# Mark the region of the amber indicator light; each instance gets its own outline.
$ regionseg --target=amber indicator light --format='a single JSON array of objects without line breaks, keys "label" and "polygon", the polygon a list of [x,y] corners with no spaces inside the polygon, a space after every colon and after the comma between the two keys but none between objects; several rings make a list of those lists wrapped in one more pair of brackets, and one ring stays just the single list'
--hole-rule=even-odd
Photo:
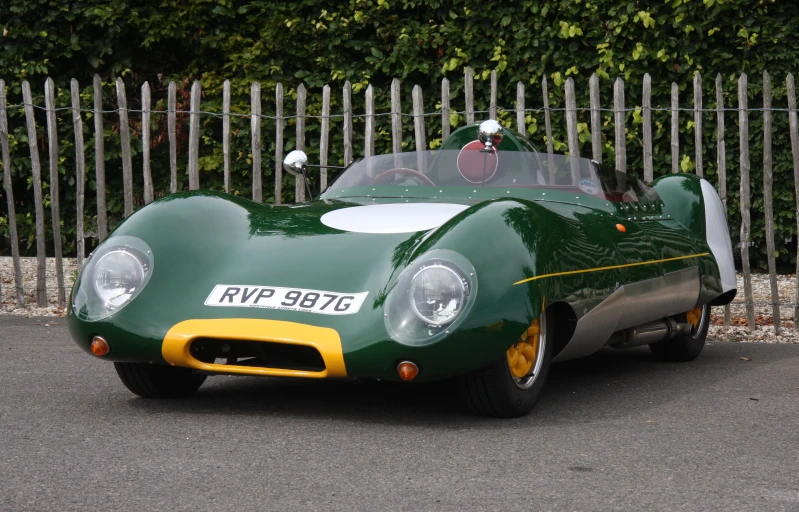
[{"label": "amber indicator light", "polygon": [[419,370],[418,366],[414,363],[410,361],[402,361],[397,367],[398,374],[401,380],[406,382],[411,381],[418,375]]},{"label": "amber indicator light", "polygon": [[92,353],[97,356],[102,356],[106,355],[110,352],[110,348],[106,340],[99,336],[95,336],[92,340],[90,347]]},{"label": "amber indicator light", "polygon": [[620,232],[625,233],[626,231],[626,227],[622,224],[616,224],[616,229]]}]

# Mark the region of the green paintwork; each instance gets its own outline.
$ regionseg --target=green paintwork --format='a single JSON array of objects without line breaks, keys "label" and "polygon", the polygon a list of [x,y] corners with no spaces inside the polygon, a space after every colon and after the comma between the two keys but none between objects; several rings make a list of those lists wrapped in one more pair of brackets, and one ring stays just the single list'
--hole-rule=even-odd
[{"label": "green paintwork", "polygon": [[[709,252],[704,236],[702,197],[697,177],[677,175],[660,178],[654,185],[658,195],[636,204],[639,211],[624,210],[628,203],[612,203],[600,198],[553,189],[513,189],[512,195],[502,188],[418,187],[413,202],[455,202],[471,206],[438,228],[425,232],[375,235],[340,231],[323,225],[318,219],[327,212],[353,205],[400,201],[374,198],[319,199],[308,204],[285,206],[264,205],[221,193],[204,191],[179,193],[153,202],[123,222],[108,238],[126,235],[140,237],[152,248],[156,261],[150,282],[135,300],[109,318],[95,322],[81,322],[71,310],[67,321],[74,340],[86,351],[92,336],[103,335],[113,348],[108,360],[162,362],[161,342],[168,329],[186,319],[245,317],[289,321],[333,328],[341,335],[348,376],[397,380],[395,366],[402,359],[414,359],[422,369],[417,380],[434,380],[460,374],[502,357],[506,350],[547,305],[566,302],[578,319],[608,296],[620,285],[699,265],[703,276],[702,303],[721,295],[718,271],[713,257],[547,278],[514,286],[515,282],[534,276]],[[480,289],[473,309],[457,330],[442,340],[424,347],[410,347],[391,341],[385,329],[382,304],[400,272],[417,257],[433,249],[453,249],[467,258],[476,269]],[[361,310],[355,315],[333,316],[282,310],[207,307],[202,304],[215,285],[225,283],[277,286],[369,294]],[[475,125],[455,131],[446,144],[461,145],[474,139]],[[499,149],[524,150],[524,140],[509,133]],[[627,233],[617,231],[617,222],[626,225]]]}]

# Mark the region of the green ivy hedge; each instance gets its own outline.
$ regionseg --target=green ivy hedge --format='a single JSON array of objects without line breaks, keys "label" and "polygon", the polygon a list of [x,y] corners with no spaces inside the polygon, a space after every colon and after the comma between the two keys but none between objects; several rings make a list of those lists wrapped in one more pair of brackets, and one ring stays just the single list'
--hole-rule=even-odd
[{"label": "green ivy hedge", "polygon": [[[82,86],[82,107],[92,108],[91,79],[96,72],[104,79],[104,108],[115,109],[114,78],[120,75],[126,81],[129,108],[140,108],[140,85],[147,80],[153,89],[154,109],[166,109],[166,86],[171,79],[179,83],[178,107],[188,110],[191,81],[200,78],[203,88],[202,111],[222,112],[222,83],[231,80],[234,113],[248,114],[250,83],[261,82],[264,114],[274,115],[274,85],[280,81],[286,89],[285,115],[294,113],[297,84],[308,87],[308,114],[321,114],[321,87],[328,83],[332,89],[332,113],[341,113],[341,90],[346,80],[352,84],[355,114],[363,113],[365,86],[374,85],[377,113],[390,111],[389,86],[393,77],[402,80],[403,112],[410,113],[411,89],[416,83],[423,88],[427,113],[439,110],[441,78],[450,79],[453,110],[463,110],[463,75],[466,65],[474,68],[476,108],[488,109],[490,71],[499,72],[499,106],[514,109],[518,80],[527,85],[527,108],[541,107],[541,77],[549,79],[549,103],[554,108],[564,107],[563,84],[568,77],[575,79],[578,107],[588,107],[588,78],[598,74],[603,108],[611,108],[613,80],[625,79],[627,107],[640,105],[644,73],[652,77],[652,106],[669,107],[671,82],[679,84],[681,107],[693,107],[693,76],[703,73],[704,108],[715,108],[715,76],[722,75],[725,107],[737,108],[737,81],[741,73],[749,74],[749,108],[762,107],[762,73],[767,70],[772,76],[775,108],[787,108],[785,76],[799,70],[799,4],[772,0],[688,0],[628,1],[544,0],[497,3],[451,0],[252,1],[245,6],[231,0],[164,0],[143,6],[125,1],[10,0],[0,6],[0,78],[6,80],[10,104],[21,104],[21,80],[30,80],[38,104],[43,105],[44,80],[50,75],[58,88],[57,106],[69,107],[69,79],[76,78]],[[795,198],[787,113],[775,112],[773,145],[775,225],[779,264],[783,270],[792,270],[796,255]],[[22,109],[10,109],[12,168],[18,221],[24,254],[35,252],[29,153]],[[750,150],[753,199],[753,266],[766,267],[762,188],[763,115],[757,110],[750,113]],[[63,228],[67,253],[74,253],[74,141],[69,111],[59,112],[59,163]],[[221,118],[209,115],[201,122],[201,186],[222,189]],[[113,225],[122,215],[118,118],[110,112],[104,116],[110,217]],[[249,118],[232,119],[233,188],[237,194],[250,196],[251,166]],[[735,235],[741,217],[738,211],[738,114],[734,110],[725,114],[730,221]],[[168,144],[165,115],[153,114],[152,168],[157,192],[169,189]],[[652,114],[655,175],[670,172],[670,113],[656,111]],[[628,173],[642,175],[642,118],[639,110],[627,114]],[[717,181],[715,113],[703,114],[703,161],[706,178]],[[264,119],[264,200],[274,201],[274,123]],[[694,171],[694,129],[692,112],[680,114],[681,169]],[[88,179],[87,212],[94,212],[93,118],[84,116]],[[136,198],[141,198],[140,115],[132,114]],[[610,166],[615,161],[612,112],[603,111],[603,157]],[[376,121],[377,151],[390,151],[390,116],[380,116]],[[343,159],[341,118],[331,122],[331,164]],[[530,112],[525,122],[532,139],[545,146],[543,113]],[[557,151],[567,151],[563,112],[553,112],[553,142]],[[181,183],[186,186],[187,118],[178,130]],[[579,111],[581,154],[590,155],[590,113]],[[308,119],[306,129],[310,159],[318,158],[319,120]],[[49,176],[43,111],[36,111],[44,176]],[[434,148],[440,141],[440,116],[426,117],[427,140]],[[8,252],[4,199],[0,212],[0,253]],[[363,152],[363,120],[355,118],[355,156]],[[404,116],[404,148],[414,148],[412,119]],[[287,121],[284,149],[295,147],[294,120]],[[293,201],[293,177],[284,177],[282,201]],[[515,127],[515,113],[500,112],[500,121]],[[464,123],[463,115],[452,115],[453,124]]]}]

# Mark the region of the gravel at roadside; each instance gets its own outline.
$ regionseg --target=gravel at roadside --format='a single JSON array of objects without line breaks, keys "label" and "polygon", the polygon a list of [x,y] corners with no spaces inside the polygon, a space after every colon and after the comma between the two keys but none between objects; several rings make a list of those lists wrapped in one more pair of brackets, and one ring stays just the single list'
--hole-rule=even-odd
[{"label": "gravel at roadside", "polygon": [[[790,343],[799,344],[799,335],[793,331],[794,321],[793,305],[796,289],[796,276],[791,275],[778,276],[778,287],[781,304],[781,332],[778,336],[774,331],[769,278],[767,274],[753,274],[752,283],[757,329],[749,334],[746,322],[746,311],[743,302],[743,282],[742,275],[738,274],[738,295],[731,307],[731,326],[723,327],[724,307],[714,307],[712,322],[708,339],[716,341],[780,343]],[[58,294],[55,258],[47,258],[46,284],[48,305],[41,308],[36,306],[36,258],[21,258],[24,294],[26,303],[24,308],[17,307],[15,290],[13,262],[11,257],[0,257],[0,314],[28,316],[65,316],[66,309],[58,306]],[[65,296],[67,300],[78,270],[76,259],[66,258],[63,260]]]}]

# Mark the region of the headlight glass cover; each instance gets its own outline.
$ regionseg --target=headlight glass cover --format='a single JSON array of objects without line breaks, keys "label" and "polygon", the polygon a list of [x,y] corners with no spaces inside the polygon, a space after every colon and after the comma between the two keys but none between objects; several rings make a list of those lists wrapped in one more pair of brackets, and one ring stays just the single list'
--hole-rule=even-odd
[{"label": "headlight glass cover", "polygon": [[468,282],[452,267],[439,261],[435,261],[430,264],[421,268],[412,278],[410,289],[410,298],[412,309],[422,321],[434,326],[440,326],[450,323],[461,312],[469,294]]},{"label": "headlight glass cover", "polygon": [[130,236],[118,236],[110,239],[99,247],[95,251],[86,262],[73,291],[73,311],[81,320],[92,321],[101,320],[117,312],[137,296],[146,285],[152,274],[154,261],[152,251],[143,240]]},{"label": "headlight glass cover", "polygon": [[455,251],[447,250],[434,250],[417,259],[402,272],[387,297],[384,313],[386,327],[393,340],[403,344],[418,346],[430,344],[441,339],[453,331],[464,318],[473,305],[477,290],[477,278],[474,268],[466,258]]}]

